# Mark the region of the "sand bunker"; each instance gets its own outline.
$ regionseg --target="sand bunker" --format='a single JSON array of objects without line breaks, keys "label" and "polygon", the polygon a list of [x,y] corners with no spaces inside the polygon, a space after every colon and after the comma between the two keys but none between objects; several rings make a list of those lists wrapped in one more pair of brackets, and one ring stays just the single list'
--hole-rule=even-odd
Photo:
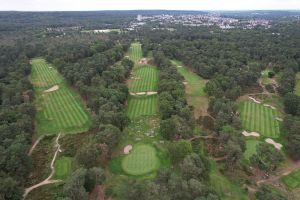
[{"label": "sand bunker", "polygon": [[44,91],[44,93],[47,93],[55,91],[59,89],[59,86],[58,85],[54,85],[54,86]]},{"label": "sand bunker", "polygon": [[182,68],[182,66],[177,66],[178,68]]},{"label": "sand bunker", "polygon": [[271,138],[267,138],[265,141],[270,144],[274,145],[275,148],[279,150],[283,147],[282,144],[276,142],[272,139]]},{"label": "sand bunker", "polygon": [[268,104],[264,104],[265,107],[269,107],[274,110],[276,109],[276,108]]},{"label": "sand bunker", "polygon": [[185,85],[187,85],[189,83],[187,82],[181,82]]},{"label": "sand bunker", "polygon": [[148,59],[146,58],[142,58],[141,60],[140,58],[139,64],[148,64]]},{"label": "sand bunker", "polygon": [[50,69],[54,68],[50,66],[51,67],[47,67]]},{"label": "sand bunker", "polygon": [[129,154],[132,149],[132,145],[128,145],[124,147],[124,154]]},{"label": "sand bunker", "polygon": [[260,136],[260,134],[256,132],[251,132],[243,131],[242,134],[247,137],[251,136],[258,137]]},{"label": "sand bunker", "polygon": [[256,103],[261,104],[261,102],[252,97],[250,97],[248,98],[252,100]]},{"label": "sand bunker", "polygon": [[278,117],[274,118],[278,121],[281,121],[282,123],[283,119],[281,118]]},{"label": "sand bunker", "polygon": [[134,96],[141,95],[148,95],[146,96],[151,95],[157,94],[158,93],[153,91],[149,91],[147,92],[142,92],[134,93],[130,92],[130,95]]}]

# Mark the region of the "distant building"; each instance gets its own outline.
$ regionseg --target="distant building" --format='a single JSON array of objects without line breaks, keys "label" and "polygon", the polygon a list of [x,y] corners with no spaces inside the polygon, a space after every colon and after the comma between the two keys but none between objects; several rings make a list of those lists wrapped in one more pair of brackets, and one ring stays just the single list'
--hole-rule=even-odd
[{"label": "distant building", "polygon": [[142,15],[138,15],[137,17],[137,21],[142,21]]}]

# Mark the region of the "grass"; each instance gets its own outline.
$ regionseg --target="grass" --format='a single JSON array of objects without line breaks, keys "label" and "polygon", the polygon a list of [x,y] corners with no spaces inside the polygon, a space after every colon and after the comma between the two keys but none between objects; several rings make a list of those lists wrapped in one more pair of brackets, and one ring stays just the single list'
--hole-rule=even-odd
[{"label": "grass", "polygon": [[293,172],[290,174],[281,178],[282,182],[290,188],[292,189],[299,188],[300,186],[300,170],[296,170],[298,171]]},{"label": "grass", "polygon": [[262,104],[258,104],[251,101],[244,101],[246,102],[242,102],[240,108],[242,124],[244,128],[248,131],[254,131],[259,133],[263,136],[265,137],[278,138],[280,135],[280,125],[279,121],[274,118],[279,117],[280,117],[278,111],[265,106]]},{"label": "grass", "polygon": [[257,145],[258,145],[263,142],[256,140],[246,140],[246,152],[245,150],[244,155],[245,159],[249,160],[251,156],[255,154],[256,153],[256,149]]},{"label": "grass", "polygon": [[130,153],[131,154],[126,155],[122,161],[122,167],[124,171],[128,174],[133,175],[141,175],[149,173],[154,171],[158,169],[160,164],[160,162],[156,154],[156,150],[153,146],[144,144],[138,144],[133,146],[133,148]]},{"label": "grass", "polygon": [[132,92],[137,93],[135,92],[153,91],[157,91],[158,84],[158,71],[156,67],[148,65],[144,65],[142,66],[136,67],[133,71],[134,77],[132,77],[130,82],[129,83],[129,91]]},{"label": "grass", "polygon": [[[129,91],[134,93],[138,92],[157,91],[158,79],[158,71],[155,66],[145,65],[138,65],[138,61],[141,59],[142,55],[141,43],[133,43],[130,48],[128,54],[129,58],[135,62],[135,65],[133,70],[131,79],[128,82]],[[158,110],[158,99],[156,94],[148,96],[145,95],[137,96],[130,95],[128,103],[127,113],[130,119],[135,119],[142,116],[152,116],[157,114]]]},{"label": "grass", "polygon": [[214,191],[216,191],[219,196],[222,197],[219,199],[226,200],[244,200],[248,199],[247,196],[246,192],[242,190],[242,189],[238,183],[234,183],[220,173],[217,167],[217,163],[216,162],[211,160],[210,162],[211,166],[210,175],[210,182],[212,187]]},{"label": "grass", "polygon": [[138,63],[138,62],[142,57],[142,51],[141,44],[137,42],[136,43],[132,43],[130,49],[129,47],[128,55],[130,59],[136,63]]},{"label": "grass", "polygon": [[187,90],[186,91],[188,95],[196,97],[202,96],[206,96],[206,94],[204,91],[206,81],[203,79],[198,75],[190,70],[181,63],[182,62],[177,61],[173,61],[171,62],[177,66],[177,71],[183,76],[187,83],[186,88],[187,86]]},{"label": "grass", "polygon": [[[91,118],[87,111],[86,111],[82,100],[78,94],[70,88],[68,86],[62,76],[58,72],[55,67],[47,63],[44,59],[38,58],[32,60],[32,73],[30,78],[32,83],[34,86],[34,90],[36,94],[36,104],[37,108],[36,123],[36,131],[38,135],[45,135],[58,134],[59,132],[68,133],[76,133],[83,132],[88,130],[91,124]],[[50,88],[55,85],[59,85],[59,89],[58,90],[46,93],[44,91]]]},{"label": "grass", "polygon": [[186,97],[189,105],[192,105],[194,108],[194,112],[195,118],[199,118],[198,117],[207,115],[207,112],[209,100],[204,90],[206,82],[205,80],[195,73],[190,70],[186,67],[179,61],[172,60],[174,61],[171,62],[177,66],[177,67],[178,72],[182,75],[187,83],[185,86]]},{"label": "grass", "polygon": [[296,75],[296,80],[295,93],[296,95],[300,96],[300,73],[299,71]]},{"label": "grass", "polygon": [[67,178],[71,173],[73,168],[73,159],[70,157],[61,157],[55,161],[55,173],[54,177],[57,179],[63,180]]}]

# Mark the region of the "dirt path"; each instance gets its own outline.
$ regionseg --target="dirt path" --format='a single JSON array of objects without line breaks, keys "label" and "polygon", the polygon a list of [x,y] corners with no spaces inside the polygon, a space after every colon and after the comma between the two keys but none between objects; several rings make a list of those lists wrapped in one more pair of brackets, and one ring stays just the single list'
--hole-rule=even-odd
[{"label": "dirt path", "polygon": [[296,162],[294,162],[290,161],[289,165],[286,167],[280,170],[274,175],[269,176],[269,178],[265,179],[261,179],[256,181],[256,182],[258,185],[264,183],[272,183],[276,182],[281,178],[284,176],[286,176],[295,171],[299,169],[300,169],[300,161]]},{"label": "dirt path", "polygon": [[25,189],[25,191],[23,195],[23,200],[25,199],[30,192],[36,188],[40,187],[41,186],[58,182],[62,181],[60,180],[51,180],[51,179],[55,172],[55,169],[54,164],[56,159],[59,152],[61,152],[60,145],[58,142],[59,138],[60,138],[61,134],[59,134],[56,139],[54,148],[55,147],[57,148],[54,155],[50,165],[51,171],[50,175],[43,181],[37,184]]},{"label": "dirt path", "polygon": [[28,156],[32,156],[31,155],[33,151],[36,147],[40,141],[43,137],[44,136],[40,136],[34,143],[30,149],[28,153]]}]

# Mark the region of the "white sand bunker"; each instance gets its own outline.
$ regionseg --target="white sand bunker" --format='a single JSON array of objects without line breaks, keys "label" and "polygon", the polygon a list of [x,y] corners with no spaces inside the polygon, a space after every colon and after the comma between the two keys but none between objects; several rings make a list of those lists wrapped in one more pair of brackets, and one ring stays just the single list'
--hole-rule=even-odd
[{"label": "white sand bunker", "polygon": [[133,145],[128,145],[124,147],[124,154],[129,154],[133,147],[131,146]]},{"label": "white sand bunker", "polygon": [[269,107],[274,110],[276,109],[276,108],[268,104],[264,104],[265,107]]},{"label": "white sand bunker", "polygon": [[134,93],[130,92],[130,95],[134,96],[141,95],[148,95],[146,96],[151,95],[157,94],[157,92],[153,91],[148,91],[146,92],[140,92]]},{"label": "white sand bunker", "polygon": [[261,101],[259,101],[252,97],[250,97],[248,98],[252,100],[256,103],[261,104]]},{"label": "white sand bunker", "polygon": [[59,89],[59,86],[58,85],[54,85],[54,86],[44,91],[44,93],[47,93],[55,91]]},{"label": "white sand bunker", "polygon": [[267,138],[265,141],[268,143],[273,145],[276,149],[280,150],[283,146],[282,144],[276,142],[272,139],[271,138]]},{"label": "white sand bunker", "polygon": [[177,66],[178,68],[182,68],[182,66]]},{"label": "white sand bunker", "polygon": [[187,85],[189,83],[187,82],[183,82],[184,85]]},{"label": "white sand bunker", "polygon": [[251,132],[243,131],[242,134],[247,137],[251,136],[258,137],[260,136],[260,134],[256,132]]},{"label": "white sand bunker", "polygon": [[50,69],[54,68],[50,66],[48,68]]},{"label": "white sand bunker", "polygon": [[278,121],[281,121],[282,123],[283,119],[282,118],[276,117],[274,118]]}]

